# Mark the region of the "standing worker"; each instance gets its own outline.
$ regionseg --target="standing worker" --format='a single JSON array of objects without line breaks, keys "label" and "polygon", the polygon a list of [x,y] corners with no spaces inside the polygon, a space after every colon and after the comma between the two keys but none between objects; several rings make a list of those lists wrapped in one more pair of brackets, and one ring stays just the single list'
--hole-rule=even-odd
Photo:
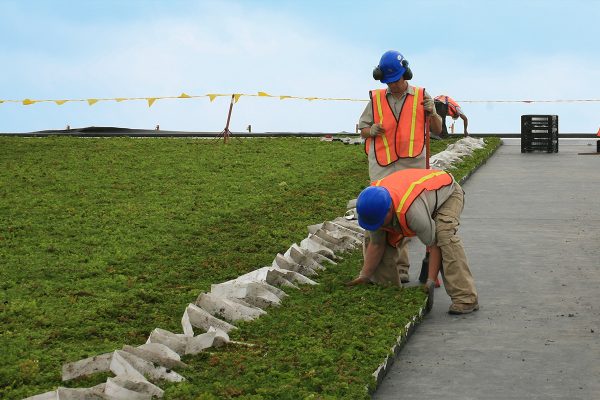
[{"label": "standing worker", "polygon": [[461,187],[450,174],[444,171],[432,169],[409,169],[396,172],[380,180],[374,182],[359,194],[357,201],[358,224],[369,232],[371,240],[367,248],[362,268],[359,277],[347,283],[348,286],[372,282],[378,283],[382,281],[381,277],[389,276],[389,266],[381,263],[387,245],[396,246],[406,237],[417,236],[430,249],[429,266],[429,276],[425,287],[429,294],[426,310],[430,312],[433,302],[434,282],[441,267],[444,286],[452,301],[448,312],[452,314],[467,314],[479,309],[478,297],[461,240],[456,234],[464,204],[464,193]]},{"label": "standing worker", "polygon": [[453,120],[453,126],[455,121],[460,117],[463,121],[464,130],[463,133],[465,137],[469,135],[467,130],[468,124],[468,119],[462,110],[460,106],[455,100],[450,97],[446,95],[440,95],[435,98],[435,106],[437,113],[441,116],[442,120],[442,128],[441,137],[444,138],[448,136],[448,132],[445,120],[446,116],[450,116]]},{"label": "standing worker", "polygon": [[[373,71],[373,78],[387,85],[387,89],[374,89],[369,92],[370,100],[360,118],[358,126],[362,137],[365,138],[365,151],[368,156],[370,181],[374,181],[386,177],[394,172],[410,168],[426,168],[425,130],[429,127],[433,133],[440,134],[442,127],[442,118],[436,113],[433,98],[422,88],[409,85],[407,81],[411,79],[413,75],[408,62],[400,52],[390,50],[383,54],[378,65]],[[395,266],[385,278],[391,284],[400,286],[408,281],[409,257],[406,239],[397,248],[388,246],[382,261]],[[367,248],[370,238],[366,234],[363,252]]]}]

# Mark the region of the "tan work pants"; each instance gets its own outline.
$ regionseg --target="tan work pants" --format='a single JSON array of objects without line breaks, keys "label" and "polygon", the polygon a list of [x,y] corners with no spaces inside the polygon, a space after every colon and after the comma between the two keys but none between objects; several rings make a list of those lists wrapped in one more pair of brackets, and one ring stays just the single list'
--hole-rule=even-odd
[{"label": "tan work pants", "polygon": [[473,279],[464,250],[461,239],[457,235],[457,229],[460,223],[460,216],[464,207],[464,193],[461,187],[456,183],[455,189],[451,196],[444,202],[438,210],[434,220],[436,224],[436,244],[440,247],[442,256],[442,275],[445,289],[453,303],[472,304],[479,302]]},{"label": "tan work pants", "polygon": [[[402,286],[400,274],[408,274],[409,265],[408,238],[404,238],[397,247],[390,246],[386,239],[386,245],[384,254],[380,263],[371,277],[371,281],[378,284],[386,286]],[[363,242],[363,254],[366,254],[366,248],[370,240],[369,231],[365,231],[365,238]]]}]

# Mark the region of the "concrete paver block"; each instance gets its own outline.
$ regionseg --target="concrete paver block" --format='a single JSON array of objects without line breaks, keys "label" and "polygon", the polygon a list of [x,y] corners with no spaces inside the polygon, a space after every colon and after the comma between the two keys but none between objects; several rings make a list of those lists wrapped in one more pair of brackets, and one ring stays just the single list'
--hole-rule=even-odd
[{"label": "concrete paver block", "polygon": [[160,343],[166,346],[175,352],[179,354],[184,354],[186,345],[189,337],[184,334],[176,334],[166,330],[158,328],[155,328],[151,333],[148,339],[147,343]]},{"label": "concrete paver block", "polygon": [[274,286],[278,286],[289,287],[297,289],[299,288],[291,281],[287,279],[285,274],[285,270],[267,268],[267,272],[265,278],[266,282]]},{"label": "concrete paver block", "polygon": [[307,226],[307,227],[309,234],[312,234],[322,227],[323,223],[318,223],[320,224],[316,224]]},{"label": "concrete paver block", "polygon": [[[299,247],[303,249],[317,254],[322,255],[323,258],[327,258],[328,262],[333,262],[333,260],[337,258],[333,252],[323,241],[318,238],[316,241],[313,233],[306,238],[301,241]],[[328,254],[328,257],[327,257],[322,254]]]},{"label": "concrete paver block", "polygon": [[271,265],[276,268],[294,271],[306,276],[314,276],[318,273],[313,269],[305,265],[300,264],[290,260],[286,260],[284,256],[280,254],[278,254]]},{"label": "concrete paver block", "polygon": [[159,387],[145,380],[141,381],[125,376],[118,376],[116,377],[107,379],[106,385],[104,393],[114,399],[121,400],[145,400],[153,398],[153,397],[162,398],[165,392]]},{"label": "concrete paver block", "polygon": [[272,285],[271,285],[265,281],[260,281],[262,282],[256,282],[260,284],[261,284],[264,289],[270,292],[276,296],[281,300],[288,296],[284,291]]},{"label": "concrete paver block", "polygon": [[180,360],[180,355],[162,343],[147,343],[137,347],[127,345],[123,346],[122,350],[135,355],[146,360],[168,368],[184,368],[188,366]]},{"label": "concrete paver block", "polygon": [[323,223],[322,228],[324,230],[336,237],[344,237],[348,236],[354,238],[356,242],[360,243],[361,245],[364,238],[364,234],[360,233],[331,221],[327,221]]},{"label": "concrete paver block", "polygon": [[110,399],[119,400],[151,400],[152,396],[146,393],[142,393],[124,388],[113,382],[111,382],[109,377],[107,381],[107,395]]},{"label": "concrete paver block", "polygon": [[62,381],[67,381],[78,377],[91,375],[96,373],[109,371],[112,356],[112,352],[91,357],[71,363],[64,364],[62,368]]},{"label": "concrete paver block", "polygon": [[337,224],[361,234],[364,235],[365,231],[360,225],[359,225],[357,220],[348,220],[342,217],[338,217],[332,221],[333,223]]},{"label": "concrete paver block", "polygon": [[211,293],[223,297],[242,299],[251,305],[258,308],[265,308],[279,305],[281,301],[279,297],[272,291],[266,288],[270,285],[265,282],[241,282],[235,280],[215,285],[211,285]]},{"label": "concrete paver block", "polygon": [[[340,259],[330,247],[327,247],[325,242],[320,241],[317,243],[322,244],[323,249],[316,251],[310,251],[295,243],[290,247],[299,251],[303,254],[315,260],[320,264],[322,262],[318,260],[327,259],[328,262],[334,261]],[[315,238],[315,235],[309,234],[306,238]],[[284,256],[289,256],[289,249]]]},{"label": "concrete paver block", "polygon": [[122,353],[126,353],[116,350],[113,354],[111,362],[110,369],[115,375],[126,375],[138,380],[145,380],[145,378],[140,371],[130,364],[128,360],[122,356]]},{"label": "concrete paver block", "polygon": [[71,388],[59,387],[57,390],[57,400],[108,400],[111,398],[104,394],[105,383],[88,388]]},{"label": "concrete paver block", "polygon": [[355,232],[333,223],[329,222],[327,226],[329,229],[326,228],[324,223],[322,228],[315,232],[315,236],[318,236],[322,238],[335,244],[344,244],[348,246],[355,246],[358,244],[362,244],[362,238],[363,237],[359,238],[359,234]]},{"label": "concrete paver block", "polygon": [[311,257],[314,253],[308,251],[299,247],[295,242],[286,252],[284,255],[286,258],[290,259],[299,264],[307,266],[315,270],[323,270],[326,268],[323,265],[316,261],[315,258]]},{"label": "concrete paver block", "polygon": [[222,317],[229,322],[233,322],[241,320],[247,321],[252,320],[266,313],[264,310],[252,306],[248,306],[237,300],[217,296],[210,293],[201,293],[198,297],[195,303],[197,305],[212,315],[217,315]]},{"label": "concrete paver block", "polygon": [[70,388],[60,387],[56,390],[29,397],[23,400],[97,400],[109,400],[111,397],[104,395],[105,383],[104,383],[88,388]]},{"label": "concrete paver block", "polygon": [[56,400],[58,395],[57,394],[57,390],[52,390],[54,391],[51,391],[36,395],[28,397],[22,400]]},{"label": "concrete paver block", "polygon": [[216,332],[211,330],[210,332],[204,333],[189,339],[185,351],[185,355],[192,355],[197,354],[208,348],[212,347],[215,338]]},{"label": "concrete paver block", "polygon": [[[311,268],[316,269],[324,269],[326,268],[322,265],[322,261],[325,260],[330,263],[335,260],[338,260],[339,258],[333,251],[325,252],[313,252],[303,248],[295,243],[288,250],[284,256],[290,257],[292,250],[297,251],[301,254],[316,262],[316,266],[311,266]],[[311,239],[316,237],[314,235],[310,235]]]},{"label": "concrete paver block", "polygon": [[280,286],[289,287],[297,289],[298,287],[292,282],[285,278],[286,270],[284,270],[270,266],[266,267],[262,267],[243,275],[235,279],[237,280],[242,281],[248,281],[265,282],[272,286]]},{"label": "concrete paver block", "polygon": [[183,333],[185,336],[192,337],[194,336],[194,330],[190,320],[189,315],[186,308],[182,317],[181,322]]},{"label": "concrete paver block", "polygon": [[213,345],[215,347],[221,347],[226,344],[230,342],[230,340],[229,335],[225,332],[217,328],[211,327],[208,332],[209,333],[214,332],[215,334]]},{"label": "concrete paver block", "polygon": [[335,252],[343,252],[356,249],[360,245],[362,245],[362,243],[350,236],[338,237],[335,236],[323,229],[321,229],[314,234],[314,236],[318,237],[331,244],[328,247],[332,249]]},{"label": "concrete paver block", "polygon": [[[319,252],[313,252],[303,248],[301,248],[304,254],[315,261],[319,265],[323,266],[323,269],[325,269],[324,264],[326,263],[332,265],[337,265],[337,261],[343,260],[344,259],[340,256],[336,255],[334,259],[332,259],[323,255]],[[312,237],[315,238],[314,234]],[[333,260],[335,259],[336,261]]]},{"label": "concrete paver block", "polygon": [[295,283],[302,284],[317,285],[317,282],[316,282],[301,274],[294,271],[286,270],[280,270],[278,271],[283,271],[283,276],[286,280],[291,282],[295,284]]},{"label": "concrete paver block", "polygon": [[189,339],[186,349],[186,354],[197,354],[203,351],[208,348],[213,347],[221,347],[226,344],[230,342],[229,337],[227,333],[217,328],[211,327],[206,333],[199,335]]},{"label": "concrete paver block", "polygon": [[139,381],[149,380],[153,381],[166,380],[170,382],[180,382],[186,379],[174,371],[161,366],[157,366],[150,362],[133,354],[120,350],[116,350],[111,365],[111,371],[118,376],[122,375],[127,377],[129,379]]},{"label": "concrete paver block", "polygon": [[464,157],[470,155],[476,149],[483,148],[485,145],[482,139],[478,139],[470,137],[466,137],[457,141],[453,144],[448,145],[445,150],[430,157],[430,164],[432,168],[441,169],[447,169],[454,164],[459,161]]},{"label": "concrete paver block", "polygon": [[[237,328],[227,322],[215,317],[206,311],[194,304],[189,304],[184,313],[184,318],[187,318],[192,327],[199,328],[206,332],[212,327],[220,329],[227,332]],[[192,334],[193,337],[193,331]]]}]

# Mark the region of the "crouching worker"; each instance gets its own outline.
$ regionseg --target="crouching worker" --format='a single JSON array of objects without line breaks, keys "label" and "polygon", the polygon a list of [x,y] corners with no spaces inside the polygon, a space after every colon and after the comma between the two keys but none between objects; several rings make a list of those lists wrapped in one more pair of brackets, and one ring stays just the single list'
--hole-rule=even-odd
[{"label": "crouching worker", "polygon": [[350,286],[371,282],[384,285],[401,285],[396,265],[393,261],[394,249],[404,237],[417,236],[430,249],[429,276],[426,287],[430,294],[429,309],[433,298],[434,282],[440,268],[445,288],[452,301],[449,311],[452,314],[467,314],[479,309],[477,294],[461,240],[456,234],[463,208],[464,193],[461,187],[450,174],[443,171],[430,169],[408,169],[393,173],[382,179],[374,182],[360,193],[357,200],[358,223],[365,229],[369,240],[364,256],[364,264],[359,277],[346,284]]}]

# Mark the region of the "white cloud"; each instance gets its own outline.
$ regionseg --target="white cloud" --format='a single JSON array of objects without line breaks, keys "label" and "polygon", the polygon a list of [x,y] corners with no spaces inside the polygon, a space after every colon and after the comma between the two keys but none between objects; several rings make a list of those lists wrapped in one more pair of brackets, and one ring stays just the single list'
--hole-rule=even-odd
[{"label": "white cloud", "polygon": [[[157,19],[102,23],[54,21],[27,21],[29,25],[47,29],[51,38],[64,44],[64,52],[22,47],[2,56],[11,60],[0,79],[0,84],[12,98],[135,97],[215,93],[255,93],[262,90],[275,95],[366,98],[368,90],[381,85],[371,79],[371,69],[377,63],[379,46],[364,48],[346,39],[343,33],[327,35],[319,26],[291,15],[233,3],[202,3],[188,10],[186,15],[163,16]],[[597,59],[579,57],[573,54],[558,54],[544,57],[507,55],[504,64],[492,65],[489,59],[477,64],[476,55],[438,49],[409,55],[415,75],[414,84],[425,86],[431,94],[447,93],[457,99],[593,98],[597,96],[600,79]],[[207,99],[158,101],[149,109],[145,102],[99,103],[90,108],[87,104],[40,104],[28,106],[0,104],[0,130],[15,131],[61,128],[68,123],[72,126],[96,125],[150,128],[159,123],[163,129],[219,131],[224,127],[229,100],[221,97],[211,104]],[[231,128],[239,132],[252,123],[254,131],[352,131],[365,103],[352,102],[325,102],[242,97],[234,108]],[[463,104],[469,116],[472,132],[519,132],[519,115],[529,113],[559,113],[564,131],[579,131],[597,123],[598,103],[573,105],[479,104]]]},{"label": "white cloud", "polygon": [[[361,68],[352,54],[357,52],[352,47],[334,38],[326,38],[310,27],[279,14],[236,7],[225,9],[215,7],[198,9],[195,14],[180,18],[166,18],[149,22],[107,26],[62,26],[60,37],[78,36],[77,43],[82,42],[81,37],[94,38],[95,47],[84,52],[88,57],[78,58],[76,54],[61,58],[35,52],[20,55],[10,74],[24,87],[13,92],[29,98],[123,97],[177,95],[184,91],[189,94],[222,93],[254,93],[264,91],[274,94],[331,97],[366,96],[368,76],[360,82],[356,78]],[[157,101],[149,111],[144,103],[98,103],[88,110],[68,103],[60,107],[39,105],[31,106],[27,114],[37,114],[40,118],[17,119],[19,124],[26,124],[35,129],[49,128],[44,121],[54,121],[60,128],[67,120],[72,126],[91,125],[120,125],[134,127],[147,127],[159,122],[167,129],[194,130],[220,130],[224,124],[228,100],[222,99],[209,104],[208,100],[173,100]],[[303,131],[317,130],[334,131],[353,129],[364,103],[346,103],[342,104],[243,97],[235,106],[232,127],[239,131],[251,122],[257,130]],[[16,112],[24,114],[19,107]]]}]

